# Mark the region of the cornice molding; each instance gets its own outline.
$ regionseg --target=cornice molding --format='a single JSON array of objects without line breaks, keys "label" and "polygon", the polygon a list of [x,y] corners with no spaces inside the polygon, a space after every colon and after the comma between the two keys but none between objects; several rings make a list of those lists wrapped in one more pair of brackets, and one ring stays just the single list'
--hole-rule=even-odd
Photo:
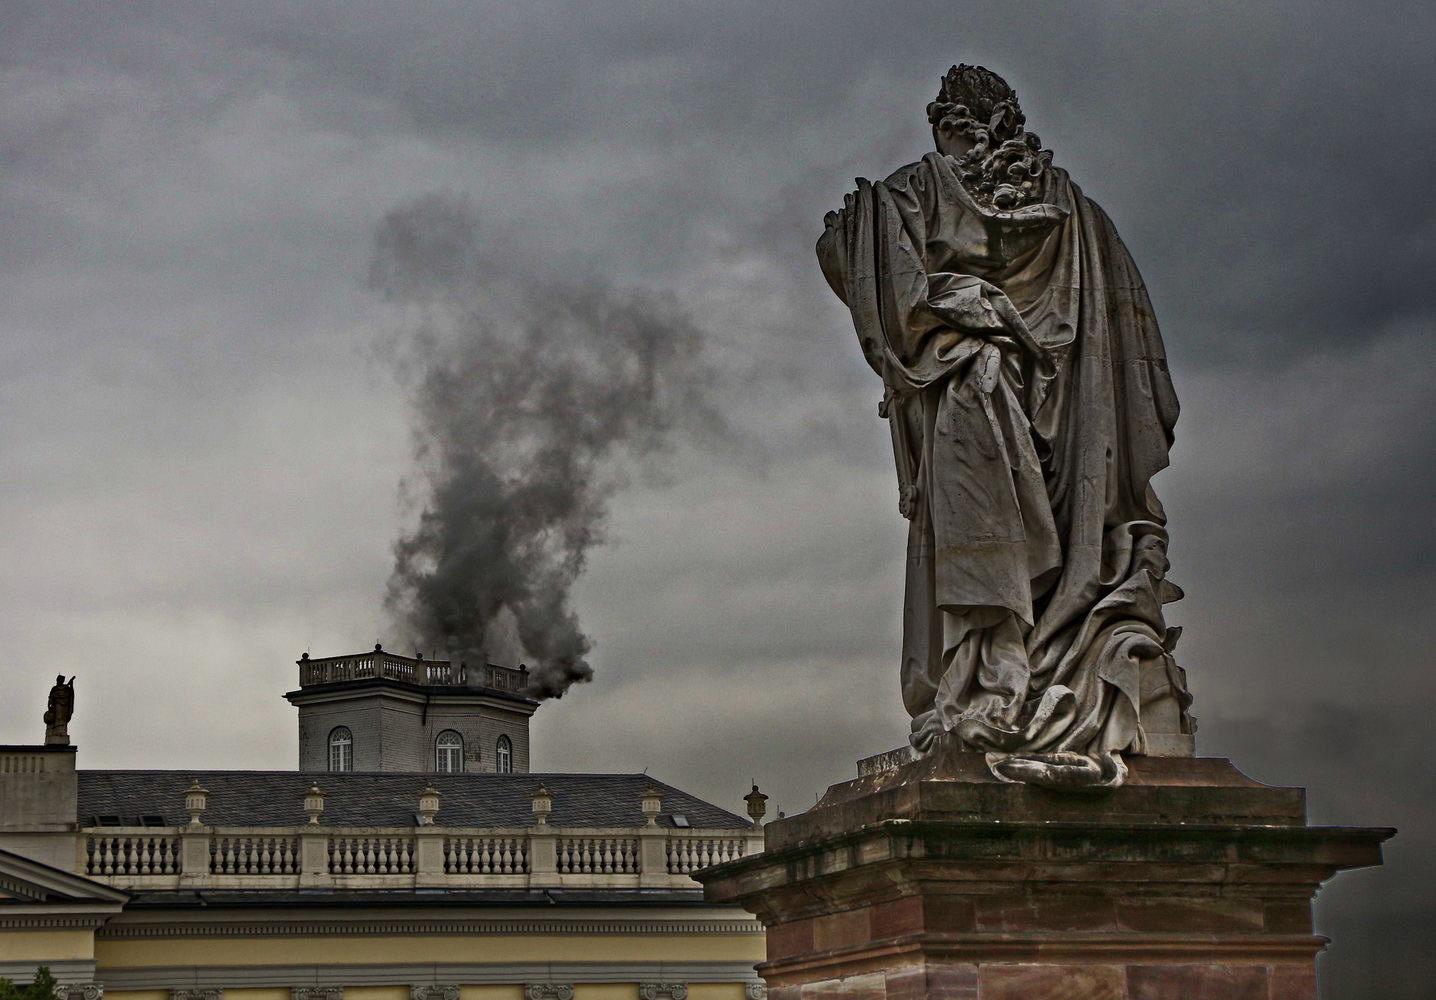
[{"label": "cornice molding", "polygon": [[[347,986],[402,986],[409,989],[412,1000],[442,1000],[435,991],[459,989],[445,984],[551,986],[593,983],[629,983],[637,986],[658,982],[751,984],[753,976],[752,961],[638,962],[512,962],[492,963],[419,963],[373,964],[126,967],[103,969],[103,978],[109,991],[170,990],[176,981],[192,984],[191,989],[215,989],[280,988],[294,991],[294,982],[306,980],[323,984],[343,983]],[[301,1000],[335,1000],[326,996]],[[331,987],[309,987],[323,990]]]},{"label": "cornice molding", "polygon": [[95,978],[95,960],[89,959],[46,958],[41,956],[36,958],[23,961],[12,959],[0,960],[0,978],[14,980],[28,981],[40,965],[47,967],[60,983],[59,989],[67,989],[72,986],[83,988],[92,985]]},{"label": "cornice molding", "polygon": [[515,693],[485,686],[463,687],[443,685],[439,686],[420,685],[389,678],[363,678],[354,680],[333,682],[306,686],[286,693],[284,697],[296,706],[357,699],[366,696],[387,697],[419,704],[431,699],[436,703],[443,699],[450,704],[482,704],[527,716],[533,716],[539,703]]},{"label": "cornice molding", "polygon": [[67,928],[95,929],[102,926],[119,908],[115,908],[101,913],[90,913],[69,915],[51,914],[8,913],[0,912],[0,929],[24,930]]},{"label": "cornice molding", "polygon": [[764,932],[762,924],[756,921],[644,921],[622,920],[560,921],[512,921],[464,920],[459,921],[333,921],[291,922],[268,921],[208,923],[190,921],[169,923],[111,924],[98,931],[96,936],[107,940],[167,937],[291,937],[347,935],[384,936],[415,935],[677,935],[756,934]]}]

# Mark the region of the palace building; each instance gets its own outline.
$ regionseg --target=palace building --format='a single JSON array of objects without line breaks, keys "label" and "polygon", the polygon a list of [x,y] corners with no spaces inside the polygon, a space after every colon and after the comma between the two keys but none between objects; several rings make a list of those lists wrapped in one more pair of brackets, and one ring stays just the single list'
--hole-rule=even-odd
[{"label": "palace building", "polygon": [[754,789],[745,818],[643,774],[530,772],[528,724],[538,704],[524,696],[524,671],[397,656],[378,647],[370,653],[300,661],[299,687],[285,695],[300,711],[298,771],[83,770],[65,732],[43,744],[0,746],[0,976],[25,983],[44,965],[59,979],[64,1000],[598,1000],[758,1000],[763,989],[753,967],[765,953],[762,926],[739,907],[706,905],[691,871],[762,850],[762,798]]}]

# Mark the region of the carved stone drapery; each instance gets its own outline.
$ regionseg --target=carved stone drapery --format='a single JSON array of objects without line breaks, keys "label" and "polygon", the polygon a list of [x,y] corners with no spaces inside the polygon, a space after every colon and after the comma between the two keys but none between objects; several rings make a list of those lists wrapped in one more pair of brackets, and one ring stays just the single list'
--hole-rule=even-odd
[{"label": "carved stone drapery", "polygon": [[1193,755],[1189,692],[1173,654],[1179,630],[1167,627],[1162,608],[1182,595],[1168,579],[1166,516],[1149,482],[1167,464],[1177,406],[1150,301],[1134,264],[1107,216],[1081,193],[1026,126],[1016,94],[1000,77],[980,67],[957,66],[947,75],[929,113],[937,149],[879,182],[865,181],[826,219],[817,249],[824,276],[849,309],[864,356],[880,379],[893,442],[900,514],[910,520],[900,675],[914,748],[930,754],[947,738],[960,750],[985,752],[992,775],[1002,781],[1058,788],[1116,787],[1126,779],[1125,755]]},{"label": "carved stone drapery", "polygon": [[638,991],[640,1000],[685,1000],[688,996],[688,987],[686,983],[669,983],[656,982],[640,984]]},{"label": "carved stone drapery", "polygon": [[[170,990],[170,1000],[222,1000],[223,990],[219,988],[179,988]],[[89,1000],[88,996],[83,1000]]]},{"label": "carved stone drapery", "polygon": [[525,986],[525,1000],[573,1000],[574,994],[573,983],[530,983]]},{"label": "carved stone drapery", "polygon": [[410,1000],[460,1000],[460,987],[456,985],[412,985],[410,991]]}]

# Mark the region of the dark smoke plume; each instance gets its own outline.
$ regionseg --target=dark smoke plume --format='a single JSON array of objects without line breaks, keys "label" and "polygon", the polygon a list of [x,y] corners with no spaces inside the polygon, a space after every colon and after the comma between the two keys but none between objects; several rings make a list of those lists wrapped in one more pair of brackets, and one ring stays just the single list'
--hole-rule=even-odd
[{"label": "dark smoke plume", "polygon": [[408,485],[421,495],[417,525],[397,541],[385,609],[420,648],[445,650],[451,659],[482,664],[495,642],[495,628],[506,608],[531,669],[531,693],[538,698],[556,697],[593,674],[586,657],[592,647],[571,605],[570,591],[592,548],[603,540],[608,503],[631,459],[669,447],[677,432],[713,418],[703,399],[702,335],[668,297],[637,290],[616,290],[599,281],[559,281],[507,275],[480,246],[476,221],[466,200],[432,193],[391,210],[378,225],[369,283],[406,311],[410,328],[399,353],[414,386],[416,457],[421,473]]}]

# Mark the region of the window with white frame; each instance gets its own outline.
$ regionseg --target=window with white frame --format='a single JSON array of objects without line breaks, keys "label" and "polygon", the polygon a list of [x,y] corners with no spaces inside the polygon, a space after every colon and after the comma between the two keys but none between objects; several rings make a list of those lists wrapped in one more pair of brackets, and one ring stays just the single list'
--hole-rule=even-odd
[{"label": "window with white frame", "polygon": [[512,750],[511,742],[507,736],[500,736],[496,742],[495,770],[500,773],[512,773],[513,769]]},{"label": "window with white frame", "polygon": [[436,771],[443,773],[455,773],[463,771],[463,740],[460,734],[452,730],[445,730],[438,735],[435,746],[436,758]]},{"label": "window with white frame", "polygon": [[330,771],[348,772],[353,770],[353,739],[351,731],[346,727],[340,726],[331,731],[328,742],[328,758]]}]

